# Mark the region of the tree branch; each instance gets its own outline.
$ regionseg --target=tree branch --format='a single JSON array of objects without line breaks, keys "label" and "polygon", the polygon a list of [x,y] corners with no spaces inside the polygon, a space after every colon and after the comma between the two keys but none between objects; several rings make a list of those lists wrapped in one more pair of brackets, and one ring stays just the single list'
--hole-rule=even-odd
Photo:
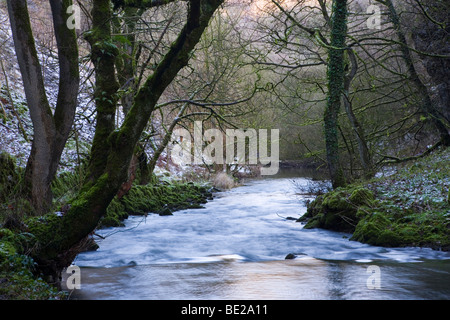
[{"label": "tree branch", "polygon": [[76,34],[74,29],[70,30],[67,26],[66,22],[69,17],[67,10],[72,1],[65,0],[63,1],[50,1],[51,6],[56,40],[58,48],[59,68],[59,88],[57,102],[54,116],[56,128],[62,137],[58,147],[63,149],[74,120],[80,79],[78,61],[78,50]]},{"label": "tree branch", "polygon": [[[114,10],[115,10],[122,7],[132,7],[144,9],[149,8],[165,5],[169,3],[176,1],[174,0],[111,0],[114,5]],[[185,1],[187,0],[183,0],[181,1]]]},{"label": "tree branch", "polygon": [[[378,162],[378,166],[380,164],[385,165],[402,163],[405,162],[419,159],[424,157],[428,155],[433,151],[443,144],[441,140],[440,140],[421,154],[416,156],[413,156],[402,158],[386,155],[381,155],[384,157]],[[385,161],[386,159],[390,159],[390,161]]]},{"label": "tree branch", "polygon": [[[176,76],[181,69],[187,65],[190,57],[190,53],[199,41],[201,36],[208,25],[211,18],[217,8],[222,4],[224,0],[191,0],[188,11],[188,18],[186,23],[175,42],[172,44],[168,52],[157,66],[154,72],[146,81],[140,89],[135,98],[134,104],[125,120],[122,130],[130,130],[126,135],[132,135],[134,141],[137,141],[150,116],[153,111],[158,100],[163,92]],[[130,127],[127,123],[135,123]]]},{"label": "tree branch", "polygon": [[[322,46],[328,47],[329,45],[328,40],[322,35],[318,29],[313,29],[306,27],[300,23],[289,13],[277,2],[277,1],[273,0],[272,1],[294,24],[302,30],[306,32],[310,35],[311,38],[314,38],[319,41]],[[336,48],[332,47],[332,49],[343,49],[341,48]]]}]

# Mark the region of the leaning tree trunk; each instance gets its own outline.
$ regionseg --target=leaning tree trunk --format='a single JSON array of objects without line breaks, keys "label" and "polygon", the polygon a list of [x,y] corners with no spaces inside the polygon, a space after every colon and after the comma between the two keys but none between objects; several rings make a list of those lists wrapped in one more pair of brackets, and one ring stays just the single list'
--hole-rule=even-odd
[{"label": "leaning tree trunk", "polygon": [[75,30],[68,30],[66,23],[68,18],[67,9],[72,3],[68,0],[50,1],[58,52],[60,73],[59,80],[59,89],[56,108],[53,114],[46,96],[42,72],[32,32],[26,0],[8,0],[8,9],[17,58],[21,71],[26,97],[34,132],[31,153],[29,157],[25,173],[25,192],[35,209],[37,214],[43,214],[50,208],[52,200],[51,183],[55,176],[61,155],[73,124],[75,113],[79,83],[78,52]]},{"label": "leaning tree trunk", "polygon": [[90,154],[90,161],[88,167],[87,181],[94,183],[104,173],[107,163],[107,157],[110,147],[107,142],[108,137],[115,129],[115,118],[117,105],[117,90],[120,88],[116,78],[115,68],[114,68],[118,50],[112,40],[111,31],[112,26],[111,21],[112,13],[110,1],[106,0],[95,0],[93,4],[91,15],[92,15],[92,30],[86,37],[91,46],[91,60],[95,68],[95,87],[94,98],[96,105],[96,122],[95,133]]},{"label": "leaning tree trunk", "polygon": [[358,66],[355,54],[352,49],[348,49],[347,52],[350,61],[351,67],[349,73],[345,76],[344,81],[344,107],[346,112],[357,142],[360,162],[362,167],[365,179],[371,178],[375,175],[375,170],[365,136],[364,130],[362,126],[355,115],[350,97],[350,89],[351,83],[357,72]]},{"label": "leaning tree trunk", "polygon": [[347,0],[333,0],[333,11],[331,19],[332,24],[330,45],[329,49],[329,57],[327,74],[328,82],[328,95],[324,118],[325,139],[326,147],[328,168],[333,187],[336,188],[344,185],[345,181],[344,174],[339,162],[338,118],[341,105],[341,100],[343,89],[345,73],[344,68],[344,59],[345,43],[347,32]]},{"label": "leaning tree trunk", "polygon": [[[102,141],[94,138],[94,143],[100,143],[106,145],[104,154],[97,153],[92,155],[92,161],[102,163],[103,169],[96,179],[88,179],[69,210],[63,217],[50,219],[44,226],[39,220],[29,224],[30,231],[36,235],[39,245],[33,254],[41,270],[48,275],[59,278],[62,269],[70,264],[78,252],[77,246],[97,227],[99,221],[106,211],[109,204],[118,191],[122,183],[126,181],[129,165],[136,145],[139,140],[141,134],[148,122],[156,104],[163,92],[183,67],[187,65],[191,52],[199,41],[202,34],[216,9],[220,6],[223,0],[190,0],[189,4],[187,22],[168,52],[157,66],[153,74],[149,76],[135,97],[133,105],[120,128],[112,132]],[[94,6],[106,8],[108,0],[94,0]],[[105,123],[105,128],[98,124],[96,128],[96,134],[104,134],[103,129],[109,130],[109,124]],[[104,71],[107,76],[111,73],[105,68],[96,68],[96,72]],[[103,17],[105,23],[111,19],[106,13]],[[94,29],[93,33],[97,34],[108,31]],[[99,54],[98,59],[110,59]],[[108,42],[108,36],[103,34],[104,39]],[[96,43],[100,46],[105,46],[105,43]],[[100,161],[96,158],[100,157],[106,161]],[[97,87],[97,92],[101,92],[101,88]],[[114,65],[110,65],[110,69],[114,69]]]}]

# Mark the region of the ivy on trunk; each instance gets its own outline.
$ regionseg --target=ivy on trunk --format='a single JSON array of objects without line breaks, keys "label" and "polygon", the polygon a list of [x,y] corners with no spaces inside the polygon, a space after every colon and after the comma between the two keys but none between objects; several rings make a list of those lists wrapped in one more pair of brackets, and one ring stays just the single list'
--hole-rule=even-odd
[{"label": "ivy on trunk", "polygon": [[333,0],[333,11],[331,19],[331,38],[330,45],[328,49],[328,68],[327,72],[328,84],[328,94],[326,107],[324,115],[324,126],[327,158],[327,162],[333,187],[336,188],[344,185],[345,181],[344,174],[339,162],[338,118],[341,106],[341,98],[343,93],[345,76],[344,63],[344,58],[347,29],[347,0]]}]

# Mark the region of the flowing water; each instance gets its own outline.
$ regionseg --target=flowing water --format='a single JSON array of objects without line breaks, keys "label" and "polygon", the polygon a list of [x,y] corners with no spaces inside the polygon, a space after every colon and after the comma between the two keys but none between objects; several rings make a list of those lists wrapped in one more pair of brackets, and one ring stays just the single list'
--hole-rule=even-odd
[{"label": "flowing water", "polygon": [[[146,217],[130,217],[123,228],[109,228],[97,232],[106,239],[99,240],[100,247],[97,251],[80,254],[73,263],[81,268],[81,289],[72,292],[72,299],[221,300],[236,300],[359,299],[450,299],[450,253],[418,248],[386,248],[371,246],[349,240],[349,234],[319,230],[305,230],[302,225],[286,217],[298,218],[307,211],[304,202],[306,197],[298,194],[299,186],[306,186],[310,180],[306,178],[275,178],[252,181],[243,186],[219,194],[203,208],[175,212],[173,216],[162,216],[150,214]],[[288,253],[295,253],[298,258],[291,260],[284,259]]]}]

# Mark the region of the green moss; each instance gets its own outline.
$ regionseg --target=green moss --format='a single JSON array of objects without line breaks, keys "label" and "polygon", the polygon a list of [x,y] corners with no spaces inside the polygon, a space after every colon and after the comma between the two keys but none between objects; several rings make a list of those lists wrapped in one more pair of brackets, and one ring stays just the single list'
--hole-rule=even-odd
[{"label": "green moss", "polygon": [[364,205],[370,205],[373,200],[374,202],[374,197],[373,192],[369,190],[366,188],[356,188],[351,194],[349,199],[352,204],[355,205],[359,206]]},{"label": "green moss", "polygon": [[450,248],[450,230],[445,223],[441,223],[442,219],[433,215],[432,213],[426,212],[419,215],[404,217],[400,218],[384,209],[383,211],[372,212],[363,216],[356,227],[351,240],[358,241],[374,245],[389,247],[413,246],[430,247],[440,249]]},{"label": "green moss", "polygon": [[24,221],[28,227],[28,231],[35,237],[37,246],[41,246],[50,247],[54,244],[59,244],[61,239],[59,238],[63,229],[63,225],[61,217],[55,214],[51,213],[43,216],[29,218]]},{"label": "green moss", "polygon": [[16,249],[12,243],[5,241],[1,241],[0,244],[0,260],[3,260],[8,258],[8,257],[17,254]]},{"label": "green moss", "polygon": [[372,213],[359,221],[355,228],[355,230],[351,239],[352,240],[363,242],[374,245],[381,245],[379,239],[380,235],[384,232],[389,229],[390,221],[380,212],[372,212]]},{"label": "green moss", "polygon": [[11,230],[2,228],[1,230],[0,228],[0,240],[9,239],[13,237],[14,237],[14,233]]},{"label": "green moss", "polygon": [[358,241],[374,245],[376,245],[378,236],[382,230],[382,228],[375,223],[371,222],[362,222],[364,223],[359,223],[351,239],[352,240]]},{"label": "green moss", "polygon": [[37,300],[60,299],[65,298],[65,293],[61,292],[44,282],[35,272],[35,264],[33,259],[24,253],[29,250],[30,241],[32,235],[23,233],[17,234],[7,229],[0,229],[0,300],[4,299],[11,300]]},{"label": "green moss", "polygon": [[34,210],[30,202],[25,198],[23,190],[23,178],[24,170],[21,168],[16,166],[16,161],[13,157],[6,153],[0,151],[0,224],[13,221],[18,222],[25,217],[34,215]]},{"label": "green moss", "polygon": [[21,173],[19,168],[17,168],[15,159],[8,154],[4,152],[0,152],[0,203],[8,202],[11,198],[19,192],[18,187],[20,183],[21,179]]},{"label": "green moss", "polygon": [[[450,206],[448,202],[448,187],[450,183],[450,178],[447,174],[450,170],[450,149],[448,148],[404,166],[398,166],[396,174],[383,178],[378,178],[334,190],[318,197],[308,205],[308,210],[304,217],[299,220],[308,222],[305,228],[324,228],[334,230],[341,230],[346,227],[353,234],[351,239],[369,244],[390,247],[418,246],[446,250],[450,250]],[[341,222],[348,220],[352,222],[346,225]]]},{"label": "green moss", "polygon": [[103,227],[112,227],[123,226],[122,220],[126,219],[128,216],[128,214],[125,209],[125,206],[116,197],[113,200],[110,204],[107,209],[107,212],[105,216],[102,220],[101,223]]},{"label": "green moss", "polygon": [[163,215],[170,215],[172,212],[191,208],[201,208],[202,204],[206,203],[208,198],[212,196],[207,187],[190,183],[182,184],[164,184],[139,185],[134,185],[127,194],[119,200],[116,196],[108,207],[106,215],[102,219],[100,223],[100,227],[115,227],[123,225],[122,221],[130,215],[145,215],[149,213],[153,213]]},{"label": "green moss", "polygon": [[397,247],[401,245],[403,240],[401,235],[394,231],[393,230],[385,229],[386,230],[381,230],[378,236],[377,235],[377,240],[376,244],[379,245],[389,247]]},{"label": "green moss", "polygon": [[[323,224],[322,222],[324,218],[324,214],[323,213],[319,213],[307,221],[306,226],[305,224],[304,228],[307,229],[321,228]],[[302,220],[298,221],[301,222]],[[305,221],[304,219],[303,221]]]},{"label": "green moss", "polygon": [[312,202],[308,206],[307,214],[298,221],[308,221],[304,228],[323,228],[337,231],[348,232],[353,232],[358,220],[358,215],[362,215],[363,211],[358,209],[361,207],[368,208],[366,207],[372,203],[374,197],[369,189],[359,187],[340,188],[318,197]]},{"label": "green moss", "polygon": [[349,201],[347,192],[342,191],[334,191],[326,195],[323,201],[323,205],[328,209],[331,210],[341,211],[348,210],[352,210],[353,206],[351,202]]}]

